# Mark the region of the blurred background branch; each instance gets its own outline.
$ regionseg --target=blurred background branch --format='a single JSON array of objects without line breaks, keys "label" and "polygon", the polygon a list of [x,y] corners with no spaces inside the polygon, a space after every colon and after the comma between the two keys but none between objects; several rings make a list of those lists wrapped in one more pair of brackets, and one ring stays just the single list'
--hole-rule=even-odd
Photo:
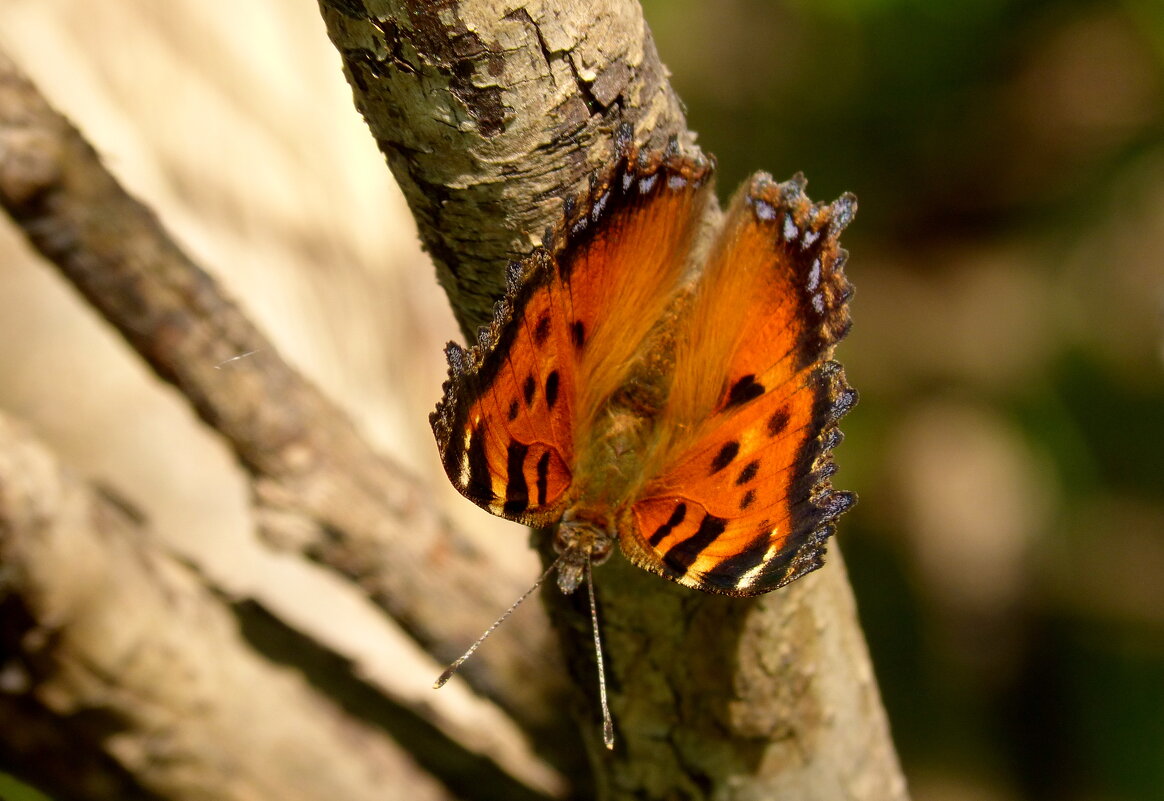
[{"label": "blurred background branch", "polygon": [[[446,610],[439,599],[451,580],[476,604],[496,607],[508,602],[508,588],[498,588],[471,547],[427,502],[427,491],[412,475],[373,452],[341,411],[281,359],[274,345],[257,331],[215,281],[178,248],[147,209],[124,192],[76,130],[50,108],[9,60],[0,52],[0,202],[45,257],[58,267],[161,377],[178,387],[206,423],[222,434],[252,479],[261,536],[283,547],[303,547],[311,556],[356,582],[422,645],[469,639],[479,629],[475,617]],[[541,636],[527,621],[500,635],[509,647],[483,661],[478,669],[487,684],[513,684],[514,692],[498,696],[528,720],[543,720],[545,699],[524,676],[553,674],[556,663],[532,648]],[[441,556],[449,551],[463,555],[455,560]],[[442,564],[439,579],[433,565]]]},{"label": "blurred background branch", "polygon": [[47,790],[64,798],[369,799],[451,799],[452,795],[374,725],[354,719],[338,705],[327,703],[304,677],[264,658],[245,642],[236,619],[193,570],[158,549],[129,508],[62,471],[48,450],[0,417],[0,562],[3,566],[3,616],[4,692],[0,699],[4,720],[0,757]]},{"label": "blurred background branch", "polygon": [[[425,501],[425,493],[408,474],[372,453],[355,433],[345,415],[290,369],[206,274],[186,258],[143,206],[124,192],[76,130],[52,110],[10,60],[0,52],[0,202],[37,248],[95,305],[162,377],[179,387],[209,425],[221,432],[253,477],[259,527],[268,540],[282,544],[304,539],[310,529],[327,529],[330,541],[310,554],[358,584],[421,643],[476,633],[457,630],[457,615],[447,613],[437,601],[444,586],[423,587],[444,550],[467,555],[442,573],[444,580],[460,572],[463,590],[486,603],[502,603],[495,583],[468,558],[472,550]],[[25,630],[11,632],[4,651],[17,660],[36,634],[54,641],[43,656],[54,665],[44,676],[26,680],[22,692],[33,698],[52,693],[51,677],[74,660],[116,664],[125,657],[111,646],[148,652],[156,647],[147,631],[125,634],[130,644],[93,642],[94,651],[78,657],[62,651],[69,636],[90,638],[88,618],[67,627],[37,609]],[[529,627],[536,619],[514,628],[514,648],[483,664],[483,672],[510,669],[514,708],[540,684],[516,676],[554,675],[553,662],[530,647],[540,634]],[[423,763],[447,763],[458,736],[480,747],[480,739],[421,704],[394,717],[429,717],[432,734],[418,737],[414,720],[411,747]],[[10,549],[3,563],[18,576],[31,571],[22,555],[32,533],[20,514],[31,503],[18,497],[4,514]],[[201,648],[190,631],[190,667],[177,672],[206,671],[211,660],[225,691],[246,681],[227,677],[224,665],[247,647]],[[94,590],[93,616],[119,617],[114,589],[124,589],[126,566],[111,564],[95,567],[111,591]],[[67,703],[126,722],[126,736],[154,737],[137,710],[108,709],[95,696]],[[213,766],[223,759],[205,743],[219,743],[212,727],[204,741],[176,745],[175,761]],[[273,727],[318,732],[319,726],[297,719],[294,705],[269,699],[247,699],[288,716]],[[465,787],[499,774],[488,766],[440,770],[444,781]],[[56,588],[7,583],[7,599],[25,606]],[[147,587],[135,599],[147,611],[169,594],[165,587]],[[187,798],[192,791],[147,775],[137,782]],[[336,771],[360,775],[407,772],[353,763]],[[269,721],[240,705],[230,731],[242,731],[242,721]],[[41,584],[58,578],[63,587],[73,588],[68,571],[41,569]],[[203,769],[194,784],[211,788],[228,780]],[[54,515],[52,490],[34,486],[46,515]],[[162,704],[175,703],[174,718],[180,717],[181,698],[168,698],[166,687],[154,687]],[[247,354],[251,369],[221,370],[235,359],[229,354]],[[544,787],[557,787],[557,779],[537,771],[525,777]],[[302,789],[305,798],[332,796],[326,785]],[[285,754],[262,758],[275,765],[304,759]],[[19,460],[0,485],[18,486]],[[129,773],[147,770],[111,753]],[[259,795],[288,796],[259,782]],[[529,703],[538,720],[545,698]],[[85,534],[66,522],[62,536]],[[192,734],[200,726],[188,718],[183,723]],[[98,737],[89,747],[111,747]],[[379,720],[391,732],[401,724]],[[82,550],[68,544],[51,552]],[[438,733],[442,726],[452,732],[444,741]],[[219,607],[212,594],[203,604]],[[117,669],[94,668],[115,677]],[[202,613],[228,615],[226,608]],[[314,644],[300,643],[300,655]]]}]

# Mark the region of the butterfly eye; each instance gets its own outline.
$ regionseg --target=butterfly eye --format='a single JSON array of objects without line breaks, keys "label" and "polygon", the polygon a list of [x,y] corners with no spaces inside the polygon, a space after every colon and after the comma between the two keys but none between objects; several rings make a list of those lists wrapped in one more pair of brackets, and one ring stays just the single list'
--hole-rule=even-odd
[{"label": "butterfly eye", "polygon": [[613,552],[614,538],[608,535],[602,538],[596,542],[590,553],[590,562],[594,565],[599,565],[606,561]]}]

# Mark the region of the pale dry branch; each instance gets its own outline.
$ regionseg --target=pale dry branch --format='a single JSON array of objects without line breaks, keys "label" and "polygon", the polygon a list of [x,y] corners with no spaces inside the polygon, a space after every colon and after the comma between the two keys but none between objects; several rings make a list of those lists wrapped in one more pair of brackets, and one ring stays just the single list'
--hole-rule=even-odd
[{"label": "pale dry branch", "polygon": [[237,620],[194,570],[165,553],[125,505],[88,486],[61,468],[48,450],[7,419],[0,417],[0,710],[3,721],[0,758],[60,797],[85,798],[326,801],[337,798],[372,801],[452,798],[447,789],[379,728],[353,717],[310,685],[301,673],[269,662],[242,637]]}]

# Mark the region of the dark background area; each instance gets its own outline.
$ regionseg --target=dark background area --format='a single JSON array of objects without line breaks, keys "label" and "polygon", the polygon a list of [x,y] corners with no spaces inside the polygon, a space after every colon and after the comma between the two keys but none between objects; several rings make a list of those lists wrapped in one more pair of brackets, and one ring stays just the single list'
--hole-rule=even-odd
[{"label": "dark background area", "polygon": [[829,0],[822,2],[647,0],[646,13],[702,145],[719,158],[721,200],[756,168],[784,177],[803,170],[813,199],[830,200],[846,189],[860,197],[860,214],[845,236],[855,294],[853,332],[837,353],[862,401],[846,422],[835,485],[857,491],[862,500],[839,530],[896,739],[916,799],[1154,799],[1164,797],[1164,386],[1164,5],[1147,2],[1013,2],[927,3],[916,0]]}]

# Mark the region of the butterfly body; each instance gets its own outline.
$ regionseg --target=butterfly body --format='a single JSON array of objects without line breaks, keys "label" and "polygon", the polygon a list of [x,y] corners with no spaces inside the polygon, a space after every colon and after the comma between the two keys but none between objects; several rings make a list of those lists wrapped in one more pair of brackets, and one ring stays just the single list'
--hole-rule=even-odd
[{"label": "butterfly body", "polygon": [[857,401],[831,351],[849,328],[847,301],[851,294],[837,237],[856,209],[851,195],[829,204],[811,204],[799,177],[781,184],[760,173],[736,196],[709,244],[698,235],[708,210],[712,164],[675,152],[641,155],[624,139],[618,164],[579,202],[570,204],[561,236],[511,270],[508,293],[474,348],[449,347],[450,377],[431,420],[448,476],[462,494],[495,514],[538,527],[560,523],[555,545],[566,556],[559,565],[559,587],[568,592],[577,587],[589,565],[607,559],[616,539],[625,557],[642,568],[697,589],[732,595],[753,595],[776,588],[819,566],[835,518],[855,502],[853,494],[831,490],[832,449],[841,439],[835,422]]},{"label": "butterfly body", "polygon": [[[613,398],[597,416],[594,435],[584,450],[577,471],[577,479],[568,499],[554,542],[558,553],[583,555],[594,564],[601,564],[609,555],[618,538],[614,512],[624,504],[627,495],[642,472],[652,430],[651,417],[641,409],[626,409],[617,398]],[[559,568],[558,585],[567,594],[577,588],[583,575],[580,558],[567,557]]]}]

